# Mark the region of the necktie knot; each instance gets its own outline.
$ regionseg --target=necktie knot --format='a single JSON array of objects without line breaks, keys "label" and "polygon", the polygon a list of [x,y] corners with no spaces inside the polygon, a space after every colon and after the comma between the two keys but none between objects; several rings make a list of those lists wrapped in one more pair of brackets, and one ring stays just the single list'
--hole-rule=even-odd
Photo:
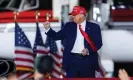
[{"label": "necktie knot", "polygon": [[81,29],[82,31],[81,24],[79,24],[79,28],[82,33]]},{"label": "necktie knot", "polygon": [[81,24],[79,24],[80,29],[81,28]]},{"label": "necktie knot", "polygon": [[79,26],[79,29],[82,34],[83,32],[83,31],[81,27],[81,24],[77,25]]}]

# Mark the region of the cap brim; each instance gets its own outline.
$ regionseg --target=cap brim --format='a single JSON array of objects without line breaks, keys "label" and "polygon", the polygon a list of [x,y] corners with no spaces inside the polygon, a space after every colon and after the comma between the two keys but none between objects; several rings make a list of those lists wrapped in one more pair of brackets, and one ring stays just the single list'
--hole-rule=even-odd
[{"label": "cap brim", "polygon": [[73,11],[69,13],[69,15],[73,15],[74,17],[75,13]]}]

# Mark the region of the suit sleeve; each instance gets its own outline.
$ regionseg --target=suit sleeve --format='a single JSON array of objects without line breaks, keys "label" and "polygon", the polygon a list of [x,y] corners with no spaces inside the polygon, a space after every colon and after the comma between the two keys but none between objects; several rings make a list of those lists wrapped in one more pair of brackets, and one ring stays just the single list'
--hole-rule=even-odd
[{"label": "suit sleeve", "polygon": [[56,32],[51,28],[50,29],[46,34],[48,36],[54,40],[63,40],[65,37],[65,31],[66,33],[65,29],[67,25],[67,23],[64,27],[64,29],[63,27],[60,31]]},{"label": "suit sleeve", "polygon": [[93,40],[95,45],[98,51],[102,46],[104,44],[102,42],[102,38],[100,26],[96,24],[95,26],[96,26],[93,32],[94,35]]}]

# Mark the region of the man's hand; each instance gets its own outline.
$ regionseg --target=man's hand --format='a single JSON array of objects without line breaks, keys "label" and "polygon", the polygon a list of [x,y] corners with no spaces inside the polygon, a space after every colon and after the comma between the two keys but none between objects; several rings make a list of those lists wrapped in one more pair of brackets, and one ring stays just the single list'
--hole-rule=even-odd
[{"label": "man's hand", "polygon": [[88,49],[86,48],[82,50],[82,55],[84,56],[88,54]]},{"label": "man's hand", "polygon": [[123,69],[120,69],[119,71],[119,75],[118,75],[120,79],[121,80],[131,80],[129,76],[128,77],[128,73]]},{"label": "man's hand", "polygon": [[50,24],[49,21],[47,21],[43,23],[44,27],[46,30],[50,28]]}]

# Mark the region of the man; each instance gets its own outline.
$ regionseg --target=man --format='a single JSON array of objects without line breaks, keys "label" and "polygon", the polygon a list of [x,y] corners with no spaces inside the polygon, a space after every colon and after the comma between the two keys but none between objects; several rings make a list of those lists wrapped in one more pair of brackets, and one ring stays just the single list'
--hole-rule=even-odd
[{"label": "man", "polygon": [[36,71],[34,77],[35,80],[37,80],[40,79],[38,80],[45,78],[49,78],[50,74],[50,72],[52,72],[53,61],[52,57],[48,56],[44,55],[46,56],[41,56],[36,59],[39,59],[35,62],[36,66]]},{"label": "man", "polygon": [[50,25],[48,21],[43,24],[45,29],[46,29],[46,34],[50,37],[55,40],[63,40],[63,38],[66,42],[64,46],[63,59],[63,69],[65,69],[68,78],[74,78],[91,77],[95,77],[95,70],[99,69],[98,68],[98,57],[97,50],[99,50],[100,49],[102,45],[101,32],[99,25],[86,21],[86,11],[83,7],[77,6],[76,5],[73,9],[73,11],[68,15],[72,15],[73,21],[74,22],[69,22],[65,24],[64,28],[59,31],[60,32],[55,32],[51,27],[50,29]]}]

